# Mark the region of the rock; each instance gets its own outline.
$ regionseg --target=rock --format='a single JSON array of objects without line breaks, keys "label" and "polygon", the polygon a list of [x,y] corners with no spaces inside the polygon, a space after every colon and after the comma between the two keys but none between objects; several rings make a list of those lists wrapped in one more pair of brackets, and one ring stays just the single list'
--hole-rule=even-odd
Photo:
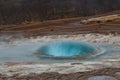
[{"label": "rock", "polygon": [[107,76],[94,76],[87,79],[90,80],[118,80],[114,78],[115,77]]},{"label": "rock", "polygon": [[115,75],[120,77],[120,72],[116,72]]}]

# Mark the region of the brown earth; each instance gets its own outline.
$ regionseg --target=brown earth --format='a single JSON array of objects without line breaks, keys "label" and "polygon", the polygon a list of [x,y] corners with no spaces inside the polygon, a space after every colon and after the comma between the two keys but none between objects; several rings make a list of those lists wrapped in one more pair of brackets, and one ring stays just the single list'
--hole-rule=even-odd
[{"label": "brown earth", "polygon": [[51,72],[53,73],[46,73],[38,74],[32,73],[28,75],[22,76],[18,76],[19,74],[14,75],[10,77],[5,75],[2,75],[1,73],[0,78],[0,80],[88,80],[89,77],[96,76],[104,76],[102,75],[106,76],[110,76],[116,78],[118,80],[120,80],[120,75],[116,75],[117,72],[120,72],[120,68],[104,68],[106,69],[94,70],[95,71],[80,72],[68,74],[62,74]]},{"label": "brown earth", "polygon": [[[71,34],[86,33],[111,33],[109,32],[117,33],[115,32],[120,33],[120,17],[119,19],[114,21],[115,20],[110,20],[110,22],[108,18],[106,22],[102,22],[102,21],[97,23],[97,20],[96,23],[86,24],[84,24],[80,23],[81,20],[90,19],[95,17],[95,20],[97,16],[89,16],[91,17],[86,17],[70,18],[65,19],[53,20],[43,22],[39,22],[28,24],[17,25],[1,26],[0,29],[0,33],[3,34],[21,34],[25,36],[35,36],[42,35],[61,34]],[[117,14],[118,16],[120,13],[120,11],[118,11]],[[107,14],[107,16],[109,15],[111,14]]]}]

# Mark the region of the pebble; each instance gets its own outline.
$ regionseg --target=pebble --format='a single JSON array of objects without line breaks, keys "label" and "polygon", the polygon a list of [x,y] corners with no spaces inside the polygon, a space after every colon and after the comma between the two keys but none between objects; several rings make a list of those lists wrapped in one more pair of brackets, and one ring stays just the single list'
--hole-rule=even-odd
[{"label": "pebble", "polygon": [[120,72],[116,72],[115,75],[120,77]]},{"label": "pebble", "polygon": [[107,76],[94,76],[87,79],[90,80],[118,80],[114,78],[115,77]]}]

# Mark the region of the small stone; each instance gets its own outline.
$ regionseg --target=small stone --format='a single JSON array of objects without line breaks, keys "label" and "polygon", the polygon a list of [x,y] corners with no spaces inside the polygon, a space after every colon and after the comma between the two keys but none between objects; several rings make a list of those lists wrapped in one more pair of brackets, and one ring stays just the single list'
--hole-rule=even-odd
[{"label": "small stone", "polygon": [[90,80],[118,80],[114,78],[115,77],[107,76],[94,76],[87,79]]},{"label": "small stone", "polygon": [[116,72],[115,75],[120,77],[120,72]]}]

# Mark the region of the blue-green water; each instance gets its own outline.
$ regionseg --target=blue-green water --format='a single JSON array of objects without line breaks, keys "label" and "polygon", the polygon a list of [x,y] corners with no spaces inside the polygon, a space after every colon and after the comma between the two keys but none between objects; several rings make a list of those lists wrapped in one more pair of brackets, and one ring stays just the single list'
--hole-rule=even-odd
[{"label": "blue-green water", "polygon": [[[87,43],[75,42],[75,45],[71,44],[67,44],[70,42],[66,42],[66,44],[61,43],[61,41],[59,46],[58,44],[58,47],[55,46],[56,44],[55,45],[56,41],[54,44],[54,47],[53,47],[52,42],[26,42],[22,41],[24,42],[17,44],[19,43],[15,44],[9,44],[5,43],[4,45],[4,43],[0,45],[0,63],[7,62],[32,62],[30,61],[35,62],[62,62],[75,61],[88,60],[95,61],[99,60],[97,61],[104,59],[114,58],[115,59],[120,57],[120,46],[118,45],[108,44],[100,43],[102,44],[96,43],[95,44],[91,43],[92,44]],[[46,43],[48,46],[52,46],[52,49],[51,47],[47,49],[50,55],[52,55],[52,54],[56,56],[59,56],[56,58],[57,57],[51,56],[49,56],[48,53],[45,57],[40,55],[36,55],[35,53],[39,51],[38,50],[43,46],[46,46]],[[63,54],[68,57],[69,55],[69,59],[67,58],[57,58],[60,56],[63,55],[62,51],[63,52],[65,53]],[[87,58],[86,55],[83,57],[86,57],[86,59],[82,59],[83,55],[80,54],[87,54]],[[50,51],[52,50],[51,49],[55,50],[53,49],[56,48],[58,49],[54,51]],[[76,56],[73,58],[74,57],[70,57],[73,55],[74,56],[74,54],[78,56]],[[67,45],[68,48],[66,50],[66,45]],[[81,55],[81,57],[77,57],[79,56],[77,55]],[[55,53],[58,52],[59,52],[59,54]],[[78,47],[80,48],[75,48]],[[94,52],[95,50],[95,53],[93,53]],[[74,43],[73,41],[72,43]],[[85,47],[84,45],[85,43]],[[69,47],[70,45],[70,49]],[[61,52],[61,48],[62,50]],[[54,54],[52,53],[54,52]],[[101,54],[102,52],[102,56]],[[86,49],[83,49],[84,48]],[[86,50],[87,49],[89,50]],[[60,53],[59,51],[60,50]],[[92,54],[91,53],[92,51]]]},{"label": "blue-green water", "polygon": [[56,41],[54,42],[53,42],[46,44],[39,48],[38,53],[45,54],[46,55],[50,55],[56,57],[67,57],[76,56],[80,56],[94,53],[96,49],[95,48],[95,47],[90,44],[84,42],[72,41]]}]

